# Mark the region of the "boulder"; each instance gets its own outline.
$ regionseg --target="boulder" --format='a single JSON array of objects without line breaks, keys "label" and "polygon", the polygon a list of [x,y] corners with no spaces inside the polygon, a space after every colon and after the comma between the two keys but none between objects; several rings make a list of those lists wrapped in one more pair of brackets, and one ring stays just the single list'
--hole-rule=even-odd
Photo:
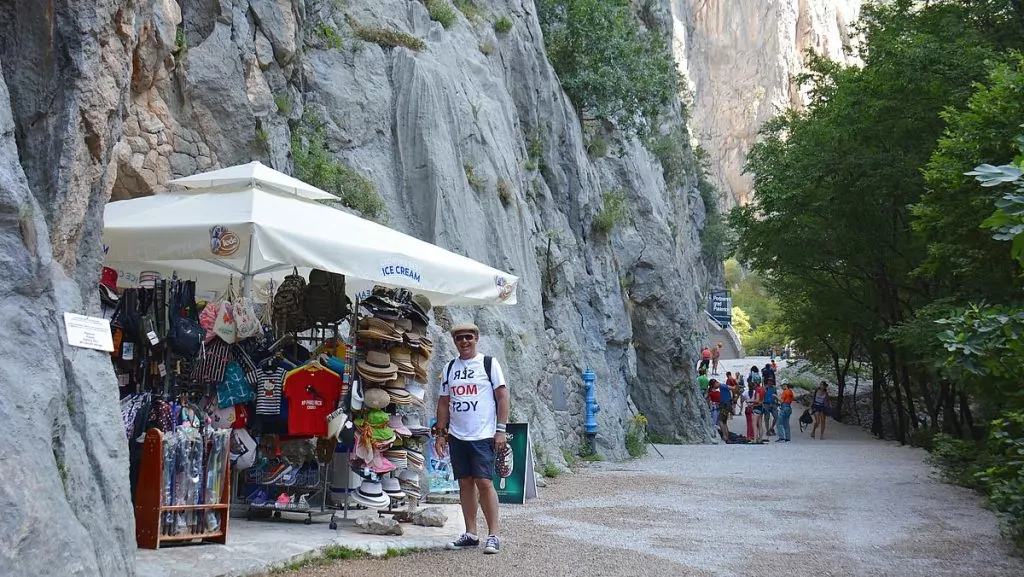
[{"label": "boulder", "polygon": [[374,515],[364,515],[355,519],[355,524],[365,533],[377,535],[392,535],[399,536],[403,534],[403,529],[399,522],[389,517],[381,517]]},{"label": "boulder", "polygon": [[415,512],[412,516],[412,521],[414,524],[428,527],[443,527],[447,521],[447,517],[441,508],[436,507],[428,507]]}]

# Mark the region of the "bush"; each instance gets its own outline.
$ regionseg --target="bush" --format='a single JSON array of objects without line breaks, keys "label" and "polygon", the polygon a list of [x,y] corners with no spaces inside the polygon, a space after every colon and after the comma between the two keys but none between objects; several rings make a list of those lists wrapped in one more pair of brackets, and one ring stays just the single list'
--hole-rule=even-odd
[{"label": "bush", "polygon": [[978,480],[975,476],[977,463],[979,459],[979,447],[975,443],[956,438],[944,433],[940,433],[933,436],[932,441],[932,449],[927,458],[927,462],[938,469],[940,476],[944,481],[970,488],[980,488]]},{"label": "bush", "polygon": [[430,18],[435,21],[440,22],[445,29],[450,28],[456,19],[456,10],[445,0],[427,0],[426,5]]},{"label": "bush", "polygon": [[472,0],[454,0],[455,7],[469,20],[474,22],[479,20],[480,16],[479,13],[479,9]]},{"label": "bush", "polygon": [[513,192],[511,187],[505,179],[499,177],[497,187],[499,198],[503,206],[507,207],[511,204],[513,197]]},{"label": "bush", "polygon": [[603,193],[603,207],[594,220],[592,225],[594,232],[604,235],[608,234],[620,223],[626,218],[626,192],[621,188]]},{"label": "bush", "polygon": [[326,147],[324,140],[324,129],[317,115],[307,111],[298,125],[292,132],[291,145],[295,177],[337,196],[341,205],[358,211],[367,218],[383,222],[387,220],[386,206],[378,194],[373,183],[351,168],[337,161]]},{"label": "bush", "polygon": [[559,468],[554,464],[550,462],[546,462],[543,469],[542,473],[544,477],[549,478],[557,478],[561,472]]},{"label": "bush", "polygon": [[475,166],[471,163],[464,163],[464,171],[469,185],[475,190],[479,192],[483,188],[484,184],[483,179],[475,173]]},{"label": "bush", "polygon": [[987,465],[977,464],[976,478],[986,492],[988,504],[1000,513],[1004,535],[1013,545],[1019,553],[1024,553],[1024,411],[1004,413],[1003,417],[992,421],[986,451],[989,458]]},{"label": "bush", "polygon": [[350,16],[346,15],[346,20],[352,28],[356,37],[361,40],[377,44],[382,47],[386,48],[405,47],[415,51],[421,51],[425,49],[426,45],[423,40],[410,34],[398,30],[375,27],[368,27],[360,25],[355,19]]},{"label": "bush", "polygon": [[629,419],[629,422],[625,437],[625,446],[627,451],[630,456],[635,458],[644,456],[648,453],[646,428],[647,424],[647,418],[643,415],[635,415]]},{"label": "bush", "polygon": [[644,30],[634,16],[630,0],[539,0],[537,6],[544,39],[550,60],[580,117],[610,121],[625,133],[645,136],[655,124],[661,111],[678,97],[680,82],[674,58],[667,44],[657,31]]},{"label": "bush", "polygon": [[279,113],[287,116],[291,112],[292,108],[292,102],[287,97],[283,96],[275,96],[275,103],[277,107]]},{"label": "bush", "polygon": [[667,134],[654,136],[646,140],[646,146],[658,159],[661,165],[665,182],[669,187],[678,187],[684,184],[686,175],[693,167],[692,157],[689,146],[689,138],[684,127],[676,126]]},{"label": "bush", "polygon": [[503,16],[494,21],[494,30],[500,34],[504,34],[508,32],[512,29],[513,23],[508,17]]}]

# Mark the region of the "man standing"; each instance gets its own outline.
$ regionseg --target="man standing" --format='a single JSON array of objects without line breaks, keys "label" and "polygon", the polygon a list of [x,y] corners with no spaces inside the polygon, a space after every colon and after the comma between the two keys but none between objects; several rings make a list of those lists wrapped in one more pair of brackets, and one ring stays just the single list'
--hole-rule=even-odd
[{"label": "man standing", "polygon": [[505,430],[510,410],[509,394],[501,368],[496,360],[478,353],[479,328],[472,323],[455,325],[450,332],[460,355],[446,365],[437,405],[437,416],[434,434],[437,438],[436,449],[439,456],[449,450],[453,473],[459,484],[461,505],[467,531],[445,547],[450,550],[478,547],[480,541],[477,535],[477,507],[482,508],[488,529],[484,553],[495,554],[500,551],[498,497],[492,481],[495,473],[496,454],[505,448],[507,442]]},{"label": "man standing", "polygon": [[[728,442],[729,440],[728,420],[731,415],[732,407],[732,399],[736,391],[732,391],[729,386],[723,384],[719,386],[720,397],[719,412],[718,416],[719,420],[720,431],[723,441]],[[711,380],[712,385],[718,382],[715,380]]]},{"label": "man standing", "polygon": [[709,368],[711,359],[711,351],[706,345],[701,352],[701,360],[698,369],[706,372]]},{"label": "man standing", "polygon": [[712,368],[712,375],[719,375],[718,370],[721,353],[723,347],[723,343],[719,342],[716,346],[712,348],[711,352]]}]

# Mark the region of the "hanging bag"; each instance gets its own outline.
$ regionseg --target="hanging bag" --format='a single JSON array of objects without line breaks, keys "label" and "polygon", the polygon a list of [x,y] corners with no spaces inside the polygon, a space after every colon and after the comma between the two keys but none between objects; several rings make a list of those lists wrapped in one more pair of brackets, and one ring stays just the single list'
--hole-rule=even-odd
[{"label": "hanging bag", "polygon": [[236,320],[235,321],[233,303],[235,296],[233,284],[233,279],[218,312],[216,320],[214,324],[214,331],[215,335],[228,344],[233,344],[238,340]]},{"label": "hanging bag", "polygon": [[304,311],[304,301],[306,286],[306,279],[298,272],[297,268],[293,268],[293,274],[287,276],[277,290],[273,300],[273,312],[276,326],[280,335],[289,332],[301,332],[310,329],[310,322]]},{"label": "hanging bag", "polygon": [[251,299],[242,296],[235,299],[234,306],[234,314],[236,327],[237,337],[240,340],[246,339],[260,335],[262,332],[260,321],[255,312]]},{"label": "hanging bag", "polygon": [[204,336],[204,332],[199,323],[193,319],[195,306],[194,295],[194,281],[177,281],[171,289],[171,301],[169,330],[167,337],[168,345],[171,351],[180,356],[191,358],[197,355],[201,349]]}]

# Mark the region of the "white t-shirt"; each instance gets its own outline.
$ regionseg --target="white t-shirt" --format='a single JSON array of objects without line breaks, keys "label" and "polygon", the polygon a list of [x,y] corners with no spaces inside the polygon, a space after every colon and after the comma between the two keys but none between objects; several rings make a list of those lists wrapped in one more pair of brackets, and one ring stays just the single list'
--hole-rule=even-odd
[{"label": "white t-shirt", "polygon": [[467,360],[456,358],[452,364],[450,372],[441,376],[446,380],[441,383],[440,396],[449,396],[450,418],[449,433],[460,440],[473,441],[493,438],[496,432],[497,409],[494,394],[495,389],[506,386],[502,370],[497,360],[492,358],[491,367],[491,382],[489,382],[484,365],[484,354],[477,354],[474,358]]}]

